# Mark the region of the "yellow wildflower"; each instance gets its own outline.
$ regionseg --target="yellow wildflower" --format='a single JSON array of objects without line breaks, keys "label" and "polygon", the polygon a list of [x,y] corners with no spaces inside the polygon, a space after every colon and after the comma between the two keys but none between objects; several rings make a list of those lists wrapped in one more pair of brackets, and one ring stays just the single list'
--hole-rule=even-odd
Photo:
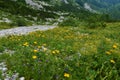
[{"label": "yellow wildflower", "polygon": [[59,54],[61,52],[58,50],[53,50],[52,53],[55,54]]},{"label": "yellow wildflower", "polygon": [[42,48],[40,47],[42,46],[38,46],[38,49]]},{"label": "yellow wildflower", "polygon": [[39,51],[35,49],[35,50],[32,51],[35,53],[37,53]]},{"label": "yellow wildflower", "polygon": [[108,51],[105,53],[109,55],[112,53]]},{"label": "yellow wildflower", "polygon": [[28,42],[26,42],[22,45],[25,46],[29,46]]},{"label": "yellow wildflower", "polygon": [[113,47],[115,50],[117,47],[117,45],[114,44]]},{"label": "yellow wildflower", "polygon": [[34,56],[31,57],[34,59],[36,59],[38,57],[34,55]]},{"label": "yellow wildflower", "polygon": [[36,45],[37,43],[35,40],[34,44]]},{"label": "yellow wildflower", "polygon": [[53,51],[51,52],[54,54],[57,52]]},{"label": "yellow wildflower", "polygon": [[111,63],[115,63],[115,61],[114,60],[110,60]]},{"label": "yellow wildflower", "polygon": [[70,74],[66,73],[64,73],[64,77],[65,77],[69,78],[70,76]]},{"label": "yellow wildflower", "polygon": [[59,50],[55,50],[56,53],[60,53],[60,51]]}]

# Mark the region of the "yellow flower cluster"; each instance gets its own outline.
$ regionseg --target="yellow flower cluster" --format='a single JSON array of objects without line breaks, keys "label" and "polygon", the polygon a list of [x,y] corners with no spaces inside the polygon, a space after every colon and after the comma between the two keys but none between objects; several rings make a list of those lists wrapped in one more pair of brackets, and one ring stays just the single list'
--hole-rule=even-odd
[{"label": "yellow flower cluster", "polygon": [[64,73],[64,77],[65,77],[69,78],[70,76],[70,74],[66,73]]},{"label": "yellow flower cluster", "polygon": [[112,59],[109,61],[114,64],[116,62]]},{"label": "yellow flower cluster", "polygon": [[59,54],[61,52],[58,50],[54,50],[53,49],[52,54]]},{"label": "yellow flower cluster", "polygon": [[34,56],[31,57],[34,59],[36,59],[38,57],[34,55]]},{"label": "yellow flower cluster", "polygon": [[35,40],[34,44],[37,45],[37,42]]},{"label": "yellow flower cluster", "polygon": [[35,50],[32,51],[35,53],[37,53],[39,51],[35,49]]},{"label": "yellow flower cluster", "polygon": [[114,48],[112,49],[116,49],[117,47],[118,46],[114,44],[112,47]]},{"label": "yellow flower cluster", "polygon": [[40,47],[42,46],[37,46],[38,49],[42,48]]},{"label": "yellow flower cluster", "polygon": [[28,47],[29,46],[28,42],[26,42],[22,45]]},{"label": "yellow flower cluster", "polygon": [[109,55],[114,52],[114,50],[112,50],[117,48],[117,45],[115,43],[112,47],[112,49],[108,51],[106,51],[106,54]]},{"label": "yellow flower cluster", "polygon": [[110,51],[106,51],[106,54],[109,55],[112,53]]}]

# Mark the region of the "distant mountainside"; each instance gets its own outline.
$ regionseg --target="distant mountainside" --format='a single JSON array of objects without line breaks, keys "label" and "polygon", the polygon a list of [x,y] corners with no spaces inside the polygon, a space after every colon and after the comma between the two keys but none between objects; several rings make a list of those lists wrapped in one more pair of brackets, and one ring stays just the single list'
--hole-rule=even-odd
[{"label": "distant mountainside", "polygon": [[120,0],[77,0],[77,3],[82,6],[88,6],[86,8],[90,9],[91,11],[91,9],[97,12],[102,13],[106,13],[110,15],[113,19],[120,19]]},{"label": "distant mountainside", "polygon": [[78,17],[80,19],[85,19],[89,17],[91,15],[92,15],[94,14],[90,12],[83,7],[78,4],[75,0],[0,0],[0,22],[4,21],[9,22],[11,21],[14,22],[18,20],[18,22],[22,19],[23,21],[27,21],[33,23],[38,24],[40,23],[49,24],[50,21],[50,25],[52,23],[60,22],[64,19],[69,15],[70,16]]},{"label": "distant mountainside", "polygon": [[[120,16],[118,15],[120,11],[119,8],[120,5],[119,4],[120,0],[85,0],[0,0],[0,23],[4,22],[8,23],[12,23],[12,25],[16,25],[21,26],[26,24],[26,23],[31,25],[32,24],[56,24],[60,23],[68,18],[72,17],[72,19],[70,19],[71,21],[74,17],[75,18],[80,22],[85,21],[91,21],[91,19],[96,20],[104,20],[108,19],[108,14],[114,18],[115,19],[120,19]],[[105,14],[105,15],[103,14],[104,12]],[[94,19],[95,18],[97,19]]]}]

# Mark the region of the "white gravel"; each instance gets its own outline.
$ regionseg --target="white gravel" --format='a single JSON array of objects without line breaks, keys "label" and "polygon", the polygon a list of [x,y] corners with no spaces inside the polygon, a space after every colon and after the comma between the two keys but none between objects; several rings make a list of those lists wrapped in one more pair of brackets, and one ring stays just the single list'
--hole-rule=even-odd
[{"label": "white gravel", "polygon": [[9,35],[23,35],[27,34],[31,32],[42,30],[42,31],[55,28],[57,26],[51,26],[43,25],[39,25],[37,26],[32,26],[26,27],[26,26],[14,28],[10,29],[0,30],[0,37],[6,36]]}]

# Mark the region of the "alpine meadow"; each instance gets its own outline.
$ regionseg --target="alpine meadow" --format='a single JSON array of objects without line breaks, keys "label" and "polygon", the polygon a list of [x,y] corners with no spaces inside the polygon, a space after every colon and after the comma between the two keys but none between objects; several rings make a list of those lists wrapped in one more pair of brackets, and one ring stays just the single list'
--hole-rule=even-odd
[{"label": "alpine meadow", "polygon": [[120,0],[0,0],[0,80],[120,80],[120,14]]}]

